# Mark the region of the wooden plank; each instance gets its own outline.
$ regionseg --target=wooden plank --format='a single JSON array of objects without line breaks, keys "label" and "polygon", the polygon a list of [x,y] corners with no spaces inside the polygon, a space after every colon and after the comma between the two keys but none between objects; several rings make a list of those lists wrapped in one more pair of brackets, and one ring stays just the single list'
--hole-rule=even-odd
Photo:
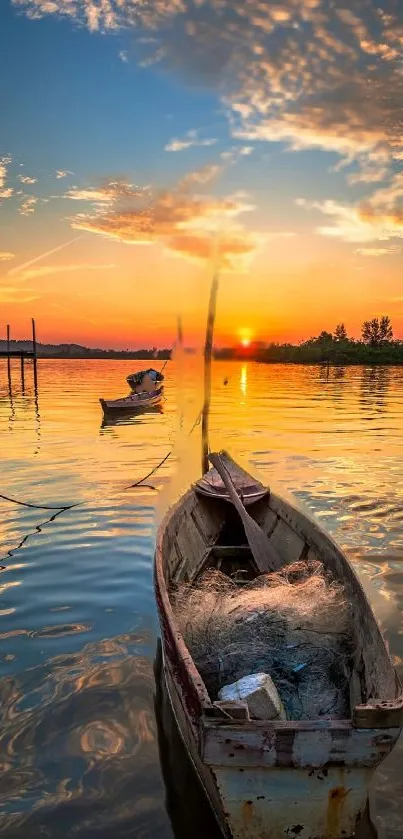
[{"label": "wooden plank", "polygon": [[359,731],[350,727],[318,728],[306,731],[288,724],[288,728],[282,728],[276,725],[259,729],[246,722],[240,725],[204,727],[204,736],[202,744],[202,759],[209,766],[227,766],[247,768],[261,766],[271,767],[278,766],[310,767],[317,768],[333,763],[349,766],[374,767],[392,750],[400,734],[400,728],[374,729],[365,731]]},{"label": "wooden plank", "polygon": [[363,705],[358,705],[354,708],[352,720],[354,727],[358,729],[379,728],[387,729],[393,727],[403,727],[403,696],[401,695],[395,700]]},{"label": "wooden plank", "polygon": [[[220,451],[219,456],[231,478],[236,490],[242,497],[243,502],[245,506],[256,502],[268,494],[269,490],[237,464],[225,451]],[[215,466],[214,466],[196,482],[195,490],[213,498],[229,500],[229,493],[220,475]]]},{"label": "wooden plank", "polygon": [[206,550],[206,545],[200,534],[196,529],[189,518],[184,520],[182,528],[178,532],[176,538],[176,543],[183,559],[181,565],[176,569],[174,577],[176,583],[184,579],[192,579]]},{"label": "wooden plank", "polygon": [[270,543],[281,557],[283,565],[296,561],[300,558],[305,546],[305,541],[283,520],[279,519],[270,537]]},{"label": "wooden plank", "polygon": [[[357,820],[365,810],[368,793],[368,787],[372,771],[366,768],[346,769],[336,766],[320,770],[282,767],[278,769],[259,767],[244,771],[230,767],[213,767],[212,771],[215,776],[221,795],[226,819],[234,839],[301,839],[351,839],[356,835]],[[367,829],[365,833],[360,830],[358,834],[366,839],[374,838],[373,832]]]},{"label": "wooden plank", "polygon": [[278,516],[288,523],[299,536],[310,545],[324,565],[336,579],[343,582],[352,605],[352,611],[355,621],[355,643],[358,655],[363,657],[366,695],[384,701],[394,699],[401,691],[400,683],[396,683],[396,675],[377,622],[363,589],[349,562],[340,549],[327,533],[313,520],[283,499],[271,493],[270,506]]},{"label": "wooden plank", "polygon": [[223,523],[223,511],[220,505],[209,502],[203,498],[195,494],[190,514],[196,526],[203,536],[207,547],[211,545],[217,537]]},{"label": "wooden plank", "polygon": [[280,568],[282,563],[275,546],[269,541],[267,536],[258,524],[248,513],[242,501],[232,480],[232,477],[220,455],[211,453],[209,458],[217,470],[221,477],[232,502],[240,517],[244,527],[246,537],[251,549],[256,564],[259,570],[263,573],[269,570],[276,570]]},{"label": "wooden plank", "polygon": [[213,545],[209,550],[207,555],[212,556],[218,559],[224,559],[228,557],[234,558],[238,558],[243,559],[251,556],[251,551],[249,545],[238,545],[234,546],[230,545]]}]

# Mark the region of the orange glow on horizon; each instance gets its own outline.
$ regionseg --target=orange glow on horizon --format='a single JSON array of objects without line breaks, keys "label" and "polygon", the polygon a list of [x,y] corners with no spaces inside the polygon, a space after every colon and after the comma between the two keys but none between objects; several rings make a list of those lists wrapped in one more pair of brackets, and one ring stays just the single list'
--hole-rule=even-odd
[{"label": "orange glow on horizon", "polygon": [[[36,264],[28,269],[32,276],[17,273],[9,278],[5,262],[3,266],[0,293],[4,324],[10,323],[12,339],[30,338],[32,316],[36,321],[38,343],[76,343],[92,348],[131,349],[172,346],[175,340],[178,314],[182,317],[185,346],[195,347],[203,345],[211,275],[209,265],[195,265],[181,259],[169,259],[156,247],[138,249],[117,247],[108,242],[80,240],[51,259],[56,273],[50,271],[48,262]],[[349,336],[359,339],[363,320],[390,314],[396,339],[403,336],[403,305],[400,301],[400,273],[394,268],[382,269],[382,286],[380,292],[379,271],[369,265],[365,271],[357,272],[353,263],[339,259],[333,263],[306,263],[297,270],[292,267],[287,254],[275,262],[272,254],[256,261],[247,273],[225,273],[221,276],[213,343],[218,347],[242,346],[246,353],[255,341],[296,344],[318,334],[323,330],[333,331],[339,322],[344,322]],[[20,256],[22,263],[36,251],[32,247]],[[5,325],[0,328],[0,338],[6,338]],[[266,279],[268,266],[271,272],[270,282]]]}]

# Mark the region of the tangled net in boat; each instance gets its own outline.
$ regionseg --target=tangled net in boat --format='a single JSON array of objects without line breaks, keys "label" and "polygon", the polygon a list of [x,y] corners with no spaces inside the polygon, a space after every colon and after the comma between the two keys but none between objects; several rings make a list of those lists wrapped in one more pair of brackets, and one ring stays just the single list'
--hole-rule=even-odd
[{"label": "tangled net in boat", "polygon": [[289,565],[280,571],[259,576],[251,582],[241,585],[217,570],[208,570],[193,583],[180,583],[171,593],[172,605],[182,634],[212,700],[217,699],[219,689],[249,674],[266,672],[272,677],[283,703],[288,719],[302,720],[322,717],[345,718],[350,715],[349,686],[352,649],[352,624],[350,606],[343,586],[327,578],[322,563],[315,561],[300,561]]}]

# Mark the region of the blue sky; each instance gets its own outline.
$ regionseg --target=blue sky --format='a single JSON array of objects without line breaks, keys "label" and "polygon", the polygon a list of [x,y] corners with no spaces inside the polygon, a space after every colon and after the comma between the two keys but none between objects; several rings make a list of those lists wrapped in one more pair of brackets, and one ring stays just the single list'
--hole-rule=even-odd
[{"label": "blue sky", "polygon": [[[401,241],[403,234],[401,159],[403,155],[398,115],[403,101],[400,68],[403,39],[403,17],[392,0],[358,2],[329,4],[326,0],[284,0],[278,3],[205,0],[198,6],[186,1],[180,14],[175,0],[151,0],[145,5],[126,0],[5,0],[0,15],[0,64],[2,73],[0,147],[0,301],[20,324],[35,305],[44,312],[46,335],[60,333],[60,311],[67,321],[63,334],[100,341],[105,332],[118,343],[128,340],[123,308],[115,294],[108,324],[108,307],[93,305],[95,287],[120,288],[122,295],[147,307],[146,290],[153,281],[159,305],[147,315],[165,338],[173,327],[175,312],[169,301],[176,278],[185,285],[172,296],[181,298],[193,332],[205,294],[193,291],[211,262],[212,241],[219,228],[222,268],[230,277],[224,297],[223,337],[245,328],[238,320],[237,305],[258,338],[265,327],[260,301],[271,290],[276,307],[268,328],[273,337],[303,337],[297,316],[302,301],[309,301],[308,330],[317,328],[324,306],[326,318],[351,319],[353,331],[358,329],[363,298],[370,298],[373,315],[388,308],[403,328],[403,308],[400,303]],[[93,323],[88,332],[77,311],[77,300],[85,312],[91,310]],[[74,242],[54,255],[47,252],[74,238]],[[322,277],[330,289],[325,297]]]}]

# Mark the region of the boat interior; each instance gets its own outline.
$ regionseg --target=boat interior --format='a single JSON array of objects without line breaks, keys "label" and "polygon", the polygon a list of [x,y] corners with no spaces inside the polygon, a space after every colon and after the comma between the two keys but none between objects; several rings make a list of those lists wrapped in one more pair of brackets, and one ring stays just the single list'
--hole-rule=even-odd
[{"label": "boat interior", "polygon": [[[379,713],[393,709],[397,698],[401,703],[401,689],[381,632],[362,587],[344,554],[318,526],[302,512],[261,486],[260,496],[246,508],[260,526],[281,558],[283,566],[298,560],[320,560],[330,578],[343,582],[352,609],[354,654],[351,673],[350,698],[351,709],[376,701]],[[259,573],[246,537],[242,522],[233,505],[223,498],[222,488],[209,499],[204,476],[201,485],[195,485],[168,518],[162,541],[163,569],[168,596],[181,583],[195,581],[207,568],[216,568],[233,579],[240,586],[255,578]]]}]

